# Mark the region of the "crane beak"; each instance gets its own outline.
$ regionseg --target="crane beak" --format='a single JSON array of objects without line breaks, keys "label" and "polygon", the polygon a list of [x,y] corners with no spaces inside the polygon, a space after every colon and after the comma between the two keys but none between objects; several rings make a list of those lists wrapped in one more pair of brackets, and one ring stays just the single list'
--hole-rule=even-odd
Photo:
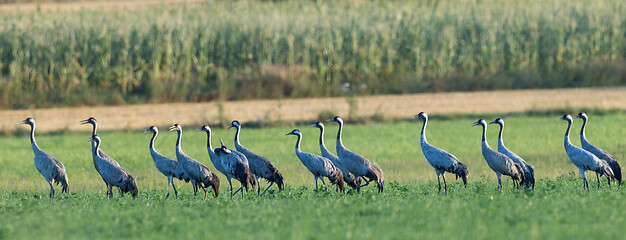
[{"label": "crane beak", "polygon": [[143,132],[144,134],[150,132],[150,128],[145,128],[147,129],[142,130],[142,134]]},{"label": "crane beak", "polygon": [[26,121],[27,120],[23,120],[17,123],[18,125],[21,124],[27,124]]},{"label": "crane beak", "polygon": [[495,120],[489,123],[490,124],[497,124],[498,123],[497,120]]},{"label": "crane beak", "polygon": [[329,121],[333,121],[333,119],[327,119],[326,121],[328,122]]},{"label": "crane beak", "polygon": [[317,127],[317,123],[315,124],[311,124],[310,127]]},{"label": "crane beak", "polygon": [[472,126],[476,126],[480,125],[480,121],[475,121],[477,122],[472,123]]},{"label": "crane beak", "polygon": [[577,119],[580,118],[580,115],[575,115],[577,116],[573,116],[573,119]]},{"label": "crane beak", "polygon": [[89,124],[88,118],[87,120],[84,120],[80,121],[81,125],[88,124]]},{"label": "crane beak", "polygon": [[411,119],[419,118],[419,114],[417,115],[415,115],[410,118]]},{"label": "crane beak", "polygon": [[171,126],[170,128],[169,126],[169,131],[173,131],[177,130],[177,127],[175,126]]}]

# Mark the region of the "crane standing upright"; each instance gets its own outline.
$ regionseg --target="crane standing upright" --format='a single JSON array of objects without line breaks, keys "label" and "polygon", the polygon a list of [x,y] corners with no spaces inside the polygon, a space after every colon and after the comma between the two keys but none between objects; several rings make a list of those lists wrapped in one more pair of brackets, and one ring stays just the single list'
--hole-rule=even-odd
[{"label": "crane standing upright", "polygon": [[468,175],[469,175],[466,165],[460,162],[455,156],[444,150],[436,147],[428,143],[425,134],[428,121],[428,116],[424,111],[419,113],[411,118],[419,118],[423,120],[423,124],[420,135],[420,144],[423,154],[430,165],[435,168],[438,179],[439,193],[441,189],[439,177],[443,177],[445,194],[447,197],[447,185],[444,173],[449,172],[455,174],[457,179],[461,177],[465,187],[467,186]]},{"label": "crane standing upright", "polygon": [[143,133],[153,132],[153,135],[150,142],[149,149],[157,170],[167,177],[168,181],[168,192],[165,198],[167,199],[170,195],[169,189],[169,185],[171,185],[174,191],[176,198],[177,196],[177,191],[173,179],[176,178],[180,180],[186,179],[188,183],[189,179],[185,177],[183,170],[178,167],[178,161],[165,156],[156,151],[154,144],[156,138],[158,134],[158,128],[155,126],[151,126],[143,130]]},{"label": "crane standing upright", "polygon": [[600,159],[608,164],[613,172],[616,180],[617,180],[619,186],[621,186],[622,176],[621,172],[621,168],[619,164],[611,154],[604,150],[590,143],[586,138],[585,133],[585,129],[588,119],[586,113],[581,112],[573,118],[579,118],[583,119],[583,124],[581,128],[580,135],[580,139],[582,148],[590,152]]},{"label": "crane standing upright", "polygon": [[319,139],[320,151],[322,156],[328,159],[338,168],[339,168],[343,175],[345,183],[354,189],[356,189],[358,184],[354,174],[350,173],[341,163],[338,157],[327,149],[324,143],[324,125],[322,122],[318,122],[310,126],[320,129],[320,135]]},{"label": "crane standing upright", "polygon": [[502,153],[521,166],[524,172],[525,182],[524,184],[527,188],[531,186],[534,191],[535,180],[534,173],[534,167],[526,162],[526,161],[513,152],[506,148],[504,144],[502,135],[504,127],[504,121],[502,118],[498,118],[488,124],[498,124],[500,127],[498,138],[498,152]]},{"label": "crane standing upright", "polygon": [[54,198],[55,192],[53,185],[55,183],[58,185],[60,183],[62,187],[62,193],[69,192],[69,183],[65,168],[62,162],[55,157],[47,153],[40,149],[35,140],[34,134],[36,126],[35,120],[29,117],[18,123],[23,124],[30,125],[31,129],[30,134],[30,139],[34,154],[34,163],[36,168],[45,179],[50,186],[50,190],[49,197],[50,199]]},{"label": "crane standing upright", "polygon": [[122,195],[125,193],[130,192],[134,199],[138,193],[138,189],[134,178],[124,170],[121,166],[117,166],[112,164],[101,156],[99,151],[98,151],[101,144],[100,136],[96,135],[92,137],[89,140],[95,143],[95,148],[91,150],[95,160],[99,168],[99,173],[107,186],[107,196],[111,199],[113,195],[112,190],[113,185],[114,186],[118,187]]}]

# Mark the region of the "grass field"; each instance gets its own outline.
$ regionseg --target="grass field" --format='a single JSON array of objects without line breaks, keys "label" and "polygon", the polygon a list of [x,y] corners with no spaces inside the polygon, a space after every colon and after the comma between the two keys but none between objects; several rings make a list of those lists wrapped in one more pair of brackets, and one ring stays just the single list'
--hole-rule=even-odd
[{"label": "grass field", "polygon": [[[428,127],[429,142],[450,151],[469,167],[470,181],[466,189],[449,175],[450,190],[448,198],[437,194],[435,174],[424,158],[418,145],[419,122],[404,122],[389,124],[347,125],[344,131],[344,145],[379,164],[385,172],[386,182],[385,192],[379,196],[371,186],[362,195],[341,195],[334,192],[315,191],[312,177],[301,164],[293,152],[294,136],[284,136],[291,128],[244,129],[241,134],[242,144],[270,158],[285,176],[287,188],[284,192],[271,191],[267,197],[260,198],[250,195],[245,199],[229,200],[226,193],[216,199],[193,198],[190,185],[177,182],[180,193],[179,199],[164,200],[166,181],[156,170],[148,152],[149,136],[136,132],[102,132],[103,149],[136,177],[141,192],[137,199],[115,197],[111,200],[105,200],[104,187],[93,168],[85,133],[37,135],[38,145],[64,162],[70,179],[71,195],[57,194],[58,198],[52,202],[47,200],[48,187],[33,166],[30,145],[26,137],[0,137],[3,146],[0,150],[0,209],[0,235],[4,238],[34,238],[43,234],[55,238],[101,238],[122,237],[162,238],[202,236],[212,238],[286,238],[307,239],[346,238],[491,238],[614,238],[622,235],[626,223],[622,214],[625,205],[623,189],[613,186],[609,189],[604,182],[600,190],[596,189],[593,174],[589,174],[591,193],[583,193],[580,175],[565,154],[562,144],[566,123],[555,119],[559,116],[514,116],[506,118],[505,143],[535,167],[538,180],[535,191],[513,190],[510,179],[505,180],[504,193],[497,193],[495,175],[488,168],[480,153],[480,129],[469,124],[477,119],[444,117],[433,115]],[[624,159],[624,114],[590,115],[587,136],[589,140],[610,152],[620,161]],[[191,130],[199,126],[184,126],[183,151],[210,166],[205,146],[206,134]],[[166,126],[162,126],[156,147],[162,153],[173,157],[175,134],[165,132]],[[298,125],[304,135],[302,150],[318,153],[316,129]],[[221,136],[231,148],[234,130],[215,129],[213,143]],[[328,123],[326,143],[333,150],[336,125]],[[487,136],[492,146],[496,146],[497,128],[491,126]],[[579,145],[577,132],[581,122],[576,121],[573,128],[572,142]],[[227,185],[222,184],[222,193],[226,192]]]}]

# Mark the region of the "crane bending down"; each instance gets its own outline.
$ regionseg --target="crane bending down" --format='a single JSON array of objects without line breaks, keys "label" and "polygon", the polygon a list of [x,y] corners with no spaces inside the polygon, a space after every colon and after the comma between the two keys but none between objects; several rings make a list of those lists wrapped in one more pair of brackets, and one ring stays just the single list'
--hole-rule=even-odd
[{"label": "crane bending down", "polygon": [[134,178],[123,169],[119,166],[115,166],[101,156],[98,150],[101,144],[101,139],[97,135],[90,138],[90,142],[91,141],[95,143],[95,149],[92,150],[96,164],[99,168],[99,173],[107,186],[107,196],[111,199],[113,195],[112,190],[112,186],[118,187],[123,195],[125,193],[130,192],[133,198],[137,197],[138,191],[137,186]]},{"label": "crane bending down", "polygon": [[302,152],[300,149],[300,144],[302,137],[302,133],[297,129],[296,129],[285,135],[294,135],[298,136],[295,147],[295,152],[297,156],[301,161],[304,166],[312,173],[315,179],[316,189],[318,189],[318,178],[320,178],[322,182],[326,191],[326,186],[323,177],[328,177],[330,182],[338,186],[341,192],[345,192],[344,185],[343,175],[341,171],[327,158],[321,156],[306,152]]},{"label": "crane bending down", "polygon": [[[229,126],[229,128],[234,127],[236,128],[236,132],[234,140],[235,147],[237,151],[241,152],[248,160],[250,171],[254,174],[256,179],[258,192],[258,196],[262,196],[275,182],[281,192],[284,187],[283,176],[269,160],[265,157],[249,150],[241,145],[239,139],[239,134],[241,129],[241,125],[239,121],[233,120]],[[270,184],[261,194],[260,190],[260,186],[259,177],[266,179]]]},{"label": "crane bending down", "polygon": [[503,142],[502,134],[504,127],[504,122],[502,118],[498,118],[488,124],[498,124],[500,127],[498,138],[498,152],[502,153],[521,166],[524,172],[524,177],[525,179],[524,184],[527,188],[531,186],[534,191],[535,180],[534,175],[534,167],[531,165],[526,163],[526,161],[513,152],[506,148]]},{"label": "crane bending down", "polygon": [[53,185],[55,183],[58,185],[60,182],[62,187],[62,192],[69,192],[69,183],[65,168],[62,162],[53,156],[45,152],[39,148],[35,140],[34,134],[36,125],[34,120],[30,117],[18,123],[23,124],[30,125],[31,129],[30,136],[31,144],[33,149],[34,155],[34,163],[36,168],[45,179],[50,186],[50,190],[49,197],[50,199],[54,198],[55,192]]},{"label": "crane bending down", "polygon": [[242,198],[244,197],[243,188],[247,190],[250,184],[254,188],[256,182],[251,172],[250,171],[247,158],[242,154],[238,152],[233,154],[231,150],[227,149],[222,143],[220,148],[213,149],[211,142],[211,130],[208,125],[204,125],[197,130],[207,132],[207,149],[211,162],[218,171],[225,175],[230,187],[230,197],[234,196],[231,179],[232,177],[241,183],[241,187],[237,191],[242,190]]},{"label": "crane bending down", "polygon": [[[584,187],[589,192],[588,182],[585,175],[585,171],[590,170],[596,172],[597,179],[598,183],[598,189],[600,186],[599,175],[604,175],[609,178],[614,178],[614,174],[609,165],[605,162],[601,160],[590,152],[581,148],[575,146],[570,142],[569,135],[573,119],[568,113],[559,118],[559,120],[563,120],[568,122],[568,126],[564,138],[564,147],[566,152],[568,156],[572,162],[579,170],[583,178]],[[609,186],[610,184],[610,179],[609,180]]]},{"label": "crane bending down", "polygon": [[206,188],[211,187],[213,188],[215,194],[214,197],[218,197],[219,193],[220,182],[218,176],[211,172],[205,165],[186,155],[182,150],[181,144],[182,140],[182,128],[179,124],[175,124],[168,129],[171,131],[177,131],[177,140],[175,148],[176,156],[180,167],[186,176],[188,176],[192,183],[194,192],[194,196],[197,195],[198,188],[202,188],[205,193],[205,200],[207,197],[207,192]]},{"label": "crane bending down", "polygon": [[354,189],[356,189],[358,184],[356,179],[353,174],[348,171],[341,163],[338,157],[328,150],[325,145],[323,140],[324,132],[324,125],[321,121],[311,125],[311,127],[315,127],[320,129],[320,135],[319,140],[320,150],[322,157],[329,159],[343,174],[344,182],[348,185]]},{"label": "crane bending down", "polygon": [[[337,122],[339,126],[336,143],[336,151],[342,165],[350,172],[354,174],[356,178],[361,177],[367,182],[363,185],[358,184],[357,188],[357,192],[360,192],[360,188],[368,185],[371,181],[375,181],[377,183],[378,193],[382,193],[384,189],[384,177],[383,172],[378,165],[371,162],[366,158],[356,153],[351,151],[344,147],[341,136],[343,125],[343,120],[339,116],[335,116],[334,118],[326,120]],[[365,179],[366,176],[369,180]]]},{"label": "crane bending down", "polygon": [[168,181],[168,192],[165,198],[167,199],[170,195],[169,188],[170,184],[174,190],[175,195],[177,198],[177,191],[174,182],[174,178],[181,180],[189,181],[190,180],[178,166],[178,161],[165,156],[156,151],[154,144],[156,138],[158,134],[158,128],[155,126],[151,126],[142,131],[146,133],[150,132],[153,133],[150,143],[149,148],[151,156],[153,160],[158,171],[167,177]]},{"label": "crane bending down", "polygon": [[436,147],[428,143],[425,134],[428,121],[428,115],[422,111],[411,118],[419,118],[423,120],[423,124],[420,136],[420,143],[423,154],[430,165],[435,168],[438,179],[439,193],[440,193],[441,188],[439,176],[443,177],[445,194],[447,197],[447,186],[444,173],[449,172],[455,174],[457,179],[460,177],[463,181],[465,187],[466,187],[468,178],[468,170],[465,164],[461,163],[455,156],[444,150]]},{"label": "crane bending down", "polygon": [[617,181],[619,186],[621,186],[622,177],[621,168],[619,164],[611,154],[604,150],[590,143],[586,138],[585,133],[585,129],[588,119],[587,115],[583,111],[573,118],[579,118],[583,119],[583,124],[581,128],[580,135],[580,139],[582,148],[590,152],[600,159],[607,163],[610,167],[614,174],[615,178]]},{"label": "crane bending down", "polygon": [[488,144],[486,138],[486,132],[487,124],[484,119],[480,119],[472,124],[475,126],[482,126],[483,131],[482,136],[482,154],[490,168],[496,173],[498,180],[498,189],[502,192],[501,174],[503,174],[511,177],[515,183],[517,180],[521,185],[524,181],[524,173],[522,167],[518,164],[505,155],[492,149]]}]

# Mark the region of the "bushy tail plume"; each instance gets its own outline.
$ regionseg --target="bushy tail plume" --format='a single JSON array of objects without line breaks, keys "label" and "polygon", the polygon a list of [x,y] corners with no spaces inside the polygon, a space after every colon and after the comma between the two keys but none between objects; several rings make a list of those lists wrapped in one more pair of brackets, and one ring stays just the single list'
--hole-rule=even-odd
[{"label": "bushy tail plume", "polygon": [[330,174],[329,178],[332,184],[334,184],[338,186],[340,190],[341,194],[345,192],[344,181],[342,172],[338,169],[334,169],[334,171]]},{"label": "bushy tail plume", "polygon": [[203,178],[202,181],[203,188],[207,188],[210,187],[214,190],[214,196],[215,198],[219,196],[219,193],[220,181],[217,175],[211,172],[209,176],[206,177],[208,178]]},{"label": "bushy tail plume", "polygon": [[136,198],[138,194],[138,190],[135,179],[130,175],[126,175],[129,177],[123,182],[122,187],[120,187],[120,191],[122,191],[122,193],[126,193],[130,192],[133,198]]},{"label": "bushy tail plume", "polygon": [[454,173],[456,175],[456,179],[461,178],[463,182],[465,187],[467,186],[468,176],[469,173],[468,172],[467,166],[460,162],[458,162],[457,165],[457,167]]},{"label": "bushy tail plume", "polygon": [[617,181],[619,186],[621,186],[622,177],[621,168],[618,162],[614,160],[610,161],[608,161],[608,163],[614,175],[615,180]]},{"label": "bushy tail plume", "polygon": [[353,188],[357,188],[357,181],[355,177],[352,173],[347,172],[346,171],[347,175],[344,175],[344,180],[347,185]]},{"label": "bushy tail plume", "polygon": [[525,184],[527,188],[533,187],[532,188],[534,189],[535,180],[534,171],[534,167],[531,165],[527,164],[527,170],[525,173],[525,177],[526,179]]},{"label": "bushy tail plume", "polygon": [[525,180],[525,177],[524,170],[519,163],[514,163],[514,167],[516,168],[518,175],[516,176],[518,181],[520,185],[524,184]]},{"label": "bushy tail plume", "polygon": [[250,185],[253,189],[254,188],[256,182],[253,175],[252,174],[249,169],[246,165],[240,162],[239,161],[235,167],[235,175],[245,188],[247,191]]},{"label": "bushy tail plume", "polygon": [[370,181],[374,181],[377,183],[378,193],[382,193],[384,189],[384,177],[383,173],[381,169],[378,165],[372,163],[372,165],[366,174],[365,178],[366,176]]}]

